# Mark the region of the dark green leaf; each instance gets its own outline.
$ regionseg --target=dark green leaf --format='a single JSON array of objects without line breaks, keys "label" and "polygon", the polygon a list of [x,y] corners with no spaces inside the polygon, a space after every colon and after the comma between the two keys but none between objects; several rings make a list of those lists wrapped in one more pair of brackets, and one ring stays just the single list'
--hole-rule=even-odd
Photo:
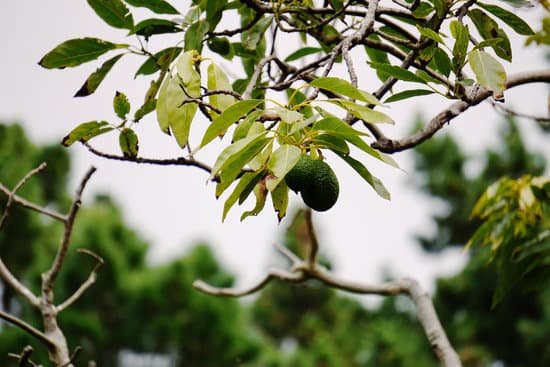
[{"label": "dark green leaf", "polygon": [[163,19],[151,18],[142,21],[136,25],[130,33],[131,34],[137,34],[145,37],[146,39],[155,34],[160,34],[181,32],[182,30],[178,25],[178,24],[168,20]]},{"label": "dark green leaf", "polygon": [[115,112],[119,118],[124,119],[125,119],[130,110],[130,104],[126,95],[123,93],[117,91],[113,100],[113,107]]},{"label": "dark green leaf", "polygon": [[461,70],[465,63],[467,53],[467,49],[469,41],[469,32],[468,27],[455,20],[451,22],[450,28],[454,38],[456,39],[453,49],[453,58],[452,60],[453,70],[456,75],[459,75]]},{"label": "dark green leaf", "polygon": [[94,38],[83,38],[81,39],[71,39],[60,44],[44,56],[39,62],[42,67],[50,69],[53,68],[58,68],[73,67],[96,59],[100,56],[109,51],[118,48],[126,47],[126,45],[119,45],[106,41]]},{"label": "dark green leaf", "polygon": [[124,0],[129,4],[136,7],[144,7],[158,14],[179,14],[179,12],[171,5],[167,2],[163,0]]},{"label": "dark green leaf", "polygon": [[[241,177],[234,190],[224,203],[222,218],[222,222],[224,221],[229,211],[234,204],[239,200],[239,204],[243,202],[248,196],[252,191],[254,187],[262,176],[263,170],[253,172],[247,172]],[[249,188],[249,190],[246,189]]]},{"label": "dark green leaf", "polygon": [[243,43],[243,48],[250,50],[256,50],[265,32],[268,28],[272,22],[272,16],[268,16],[261,19],[249,30],[242,33]]},{"label": "dark green leaf", "polygon": [[329,134],[322,134],[316,136],[312,139],[312,143],[322,148],[327,148],[335,152],[340,153],[346,155],[350,152],[348,145],[344,139],[338,136]]},{"label": "dark green leaf", "polygon": [[489,4],[485,4],[480,2],[476,2],[476,4],[494,15],[502,20],[516,32],[522,35],[531,35],[535,33],[530,26],[523,20],[517,16],[513,13],[506,10],[498,6]]},{"label": "dark green leaf", "polygon": [[196,50],[200,53],[202,49],[203,44],[203,40],[206,34],[209,30],[209,23],[205,20],[199,20],[191,25],[185,32],[184,41],[184,47],[185,51]]},{"label": "dark green leaf", "polygon": [[438,43],[439,43],[443,44],[444,42],[440,34],[429,28],[418,26],[417,27],[421,35]]},{"label": "dark green leaf", "polygon": [[124,55],[120,54],[106,61],[97,69],[89,76],[82,86],[76,93],[73,97],[81,97],[90,95],[96,91],[96,90],[117,61]]},{"label": "dark green leaf", "polygon": [[370,173],[369,171],[362,163],[347,155],[338,154],[339,158],[340,157],[347,163],[375,190],[378,195],[387,200],[390,200],[391,196],[381,181]]},{"label": "dark green leaf", "polygon": [[138,137],[132,129],[128,128],[124,128],[120,133],[119,138],[119,145],[124,156],[131,158],[136,158],[138,154],[139,146],[138,141]]},{"label": "dark green leaf", "polygon": [[212,51],[217,53],[223,56],[225,56],[231,53],[232,49],[232,47],[230,41],[225,37],[213,37],[208,40],[208,46]]},{"label": "dark green leaf", "polygon": [[288,197],[289,189],[284,180],[279,183],[279,184],[275,189],[271,191],[272,201],[275,212],[276,211],[279,222],[283,219],[286,214],[288,206]]},{"label": "dark green leaf", "polygon": [[216,119],[215,118],[207,129],[201,142],[200,147],[204,146],[210,142],[215,138],[225,133],[226,130],[233,124],[239,120],[242,116],[247,114],[260,104],[263,100],[244,100],[236,103],[228,108],[220,115]]},{"label": "dark green leaf", "polygon": [[440,48],[436,48],[434,53],[434,57],[433,60],[435,64],[437,70],[447,77],[449,76],[452,68],[451,61],[446,52]]},{"label": "dark green leaf", "polygon": [[[365,50],[371,62],[378,63],[386,64],[390,64],[387,52],[371,47],[365,46]],[[391,75],[382,71],[377,70],[376,72],[379,79],[383,82]],[[368,38],[377,41],[381,39],[375,34],[373,33],[368,36]]]},{"label": "dark green leaf", "polygon": [[285,58],[285,61],[288,62],[294,61],[301,58],[306,56],[309,55],[321,52],[324,50],[322,48],[314,47],[303,47],[292,53]]},{"label": "dark green leaf", "polygon": [[408,90],[397,93],[394,94],[385,100],[384,103],[389,103],[398,101],[418,96],[433,94],[435,92],[431,90],[421,89],[416,89],[414,90]]},{"label": "dark green leaf", "polygon": [[170,47],[165,49],[158,52],[144,62],[137,71],[135,75],[136,77],[139,75],[149,75],[154,73],[160,70],[167,70],[170,64],[181,52],[183,48],[177,47]]},{"label": "dark green leaf", "polygon": [[372,62],[368,64],[378,71],[383,71],[383,72],[392,76],[400,80],[412,82],[416,82],[426,84],[426,81],[412,72],[403,68],[399,66],[392,65],[383,63],[376,63]]},{"label": "dark green leaf", "polygon": [[89,122],[82,123],[75,128],[67,135],[63,138],[61,144],[68,147],[77,141],[85,142],[94,137],[112,130],[113,128],[109,126],[109,123],[105,121],[91,121]]},{"label": "dark green leaf", "polygon": [[102,18],[105,22],[113,27],[132,30],[133,28],[133,17],[126,5],[120,0],[86,0],[100,18]]},{"label": "dark green leaf", "polygon": [[209,25],[209,31],[213,31],[216,27],[221,19],[223,12],[228,1],[226,0],[206,0],[206,19]]},{"label": "dark green leaf", "polygon": [[508,61],[512,61],[512,53],[509,39],[504,31],[500,28],[496,22],[480,9],[471,9],[468,13],[468,15],[483,39],[491,39],[500,38],[503,40],[492,47],[496,54],[500,57]]}]

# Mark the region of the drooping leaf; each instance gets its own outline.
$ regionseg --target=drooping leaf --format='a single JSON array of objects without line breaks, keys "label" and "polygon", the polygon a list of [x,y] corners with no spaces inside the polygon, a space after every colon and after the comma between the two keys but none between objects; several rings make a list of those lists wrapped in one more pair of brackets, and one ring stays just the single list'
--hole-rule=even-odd
[{"label": "drooping leaf", "polygon": [[200,53],[202,49],[204,36],[206,35],[209,30],[209,23],[205,20],[199,20],[195,22],[186,30],[184,38],[184,47],[185,51],[195,50]]},{"label": "drooping leaf", "polygon": [[286,63],[287,62],[291,62],[299,59],[312,54],[318,53],[323,51],[323,49],[322,48],[314,47],[303,47],[292,53],[285,58]]},{"label": "drooping leaf", "polygon": [[227,4],[228,0],[207,0],[206,5],[206,19],[209,25],[209,31],[213,31],[221,20],[222,14]]},{"label": "drooping leaf", "polygon": [[429,28],[424,27],[417,25],[417,29],[418,29],[421,35],[438,43],[444,44],[444,41],[441,35],[433,30]]},{"label": "drooping leaf", "polygon": [[327,101],[340,106],[356,117],[368,123],[382,123],[395,124],[392,118],[382,112],[376,111],[368,107],[348,100],[340,99],[331,99]]},{"label": "drooping leaf", "polygon": [[[224,148],[217,158],[212,168],[211,175],[211,179],[215,176],[227,165],[237,158],[240,153],[245,150],[250,146],[261,140],[265,139],[266,132],[262,132],[260,133],[251,135],[239,140]],[[246,162],[242,165],[246,164]]]},{"label": "drooping leaf", "polygon": [[277,115],[282,119],[280,120],[288,124],[293,124],[304,120],[304,116],[302,113],[285,108],[281,107],[277,107],[276,110],[275,108]]},{"label": "drooping leaf", "polygon": [[215,138],[225,133],[226,130],[233,124],[239,120],[242,116],[247,114],[264,101],[260,100],[253,100],[244,100],[236,103],[228,108],[220,115],[214,119],[207,129],[201,142],[200,147],[204,146],[210,142]]},{"label": "drooping leaf", "polygon": [[403,68],[402,67],[388,64],[371,62],[369,65],[378,71],[381,71],[396,78],[400,80],[419,83],[426,84],[426,81],[412,72]]},{"label": "drooping leaf", "polygon": [[242,221],[250,216],[255,216],[260,213],[263,209],[265,205],[266,200],[268,191],[261,180],[254,189],[254,193],[256,197],[256,202],[255,207],[251,210],[243,213],[240,219]]},{"label": "drooping leaf", "polygon": [[244,48],[250,50],[256,50],[265,32],[268,28],[272,22],[273,17],[269,16],[265,16],[257,22],[252,28],[242,33],[243,45]]},{"label": "drooping leaf", "polygon": [[182,30],[177,23],[164,19],[152,18],[141,21],[135,25],[133,29],[129,34],[137,34],[145,37],[146,39],[153,35],[157,34],[161,34],[181,32]]},{"label": "drooping leaf", "polygon": [[433,94],[434,92],[433,90],[419,89],[415,89],[413,90],[408,90],[396,93],[391,96],[384,101],[384,103],[389,103],[398,101],[414,97]]},{"label": "drooping leaf", "polygon": [[223,212],[222,217],[222,222],[224,221],[229,211],[234,204],[239,200],[239,204],[240,203],[244,202],[255,186],[264,173],[262,170],[254,172],[248,172],[243,175],[239,180],[234,190],[226,200],[224,204]]},{"label": "drooping leaf", "polygon": [[530,26],[523,20],[513,13],[498,6],[479,2],[476,2],[476,4],[494,15],[502,20],[516,32],[519,34],[528,36],[534,34],[534,32]]},{"label": "drooping leaf", "polygon": [[264,111],[260,110],[256,110],[248,114],[243,120],[239,122],[233,133],[232,142],[239,140],[247,136],[252,127],[256,120]]},{"label": "drooping leaf", "polygon": [[163,0],[123,0],[127,3],[133,6],[138,7],[144,7],[158,14],[180,14],[172,5],[167,2]]},{"label": "drooping leaf", "polygon": [[105,121],[88,121],[90,122],[81,123],[75,128],[67,135],[63,138],[61,144],[67,147],[78,141],[86,142],[92,138],[99,135],[113,130],[113,128],[109,126],[109,123]]},{"label": "drooping leaf", "polygon": [[370,173],[370,172],[362,163],[347,155],[338,154],[339,158],[340,157],[354,169],[376,192],[379,196],[387,200],[391,200],[391,195],[381,181]]},{"label": "drooping leaf", "polygon": [[321,134],[316,136],[312,139],[312,143],[316,146],[329,149],[335,152],[340,153],[345,155],[349,154],[350,150],[348,145],[345,140],[345,139],[339,136],[331,134]]},{"label": "drooping leaf", "polygon": [[267,164],[267,168],[271,171],[272,175],[266,181],[266,187],[269,191],[273,191],[279,184],[287,173],[295,166],[299,159],[301,154],[301,150],[299,147],[292,145],[281,145],[278,149],[273,152]]},{"label": "drooping leaf", "polygon": [[[213,63],[211,63],[208,68],[207,73],[208,75],[207,86],[210,91],[216,90],[221,91],[233,91],[231,84],[223,70]],[[232,96],[227,94],[214,94],[209,96],[209,101],[212,106],[218,109],[222,112],[228,108],[236,103],[236,99]],[[217,114],[213,115],[217,117]]]},{"label": "drooping leaf", "polygon": [[125,128],[121,130],[119,137],[119,145],[122,152],[125,157],[136,158],[138,154],[139,147],[138,138],[134,131],[129,128]]},{"label": "drooping leaf", "polygon": [[468,26],[462,24],[456,20],[452,21],[450,26],[451,32],[456,40],[453,49],[453,57],[452,62],[453,70],[456,75],[459,75],[462,68],[464,66],[467,54],[467,50],[470,36]]},{"label": "drooping leaf", "polygon": [[176,59],[179,55],[183,49],[179,47],[169,47],[158,52],[144,62],[137,71],[135,75],[136,77],[139,75],[149,75],[154,73],[160,70],[167,70],[172,61]]},{"label": "drooping leaf", "polygon": [[470,52],[468,57],[469,63],[476,76],[477,81],[480,85],[493,92],[495,98],[501,97],[505,88],[506,78],[506,74],[504,69],[498,61],[485,51],[474,50]]},{"label": "drooping leaf", "polygon": [[133,17],[126,5],[120,0],[87,0],[88,3],[100,18],[113,27],[132,30],[133,28]]},{"label": "drooping leaf", "polygon": [[449,76],[452,69],[452,64],[450,59],[445,51],[440,48],[436,48],[434,53],[433,62],[435,63],[436,69],[437,70],[447,77]]},{"label": "drooping leaf", "polygon": [[82,38],[80,39],[71,39],[60,44],[44,56],[39,62],[42,67],[50,69],[53,68],[58,68],[73,67],[96,59],[100,56],[109,51],[114,49],[126,47],[126,45],[119,45],[106,41],[95,38]]},{"label": "drooping leaf", "polygon": [[273,206],[278,218],[279,222],[283,219],[286,213],[288,206],[288,197],[289,189],[284,180],[278,184],[278,186],[271,190],[271,195]]},{"label": "drooping leaf", "polygon": [[113,108],[118,117],[122,119],[125,119],[127,114],[129,113],[131,107],[129,101],[127,97],[124,93],[117,91],[113,100]]},{"label": "drooping leaf", "polygon": [[147,101],[137,110],[136,111],[134,115],[134,120],[135,122],[139,122],[144,116],[155,110],[157,101],[156,99],[152,99]]},{"label": "drooping leaf", "polygon": [[512,61],[512,52],[510,42],[505,32],[500,28],[496,22],[480,9],[472,9],[468,11],[468,15],[483,39],[487,39],[502,38],[501,42],[492,46],[495,53],[500,57],[508,61]]},{"label": "drooping leaf", "polygon": [[376,105],[380,104],[379,100],[371,94],[365,91],[360,90],[345,80],[339,78],[333,77],[323,77],[312,80],[309,84],[314,87],[319,88],[354,99],[362,101],[371,104]]},{"label": "drooping leaf", "polygon": [[369,135],[354,129],[342,120],[335,117],[327,117],[321,120],[320,120],[313,125],[312,129],[320,132],[323,134],[327,133],[330,135],[335,135],[348,141],[366,153],[377,159],[394,167],[399,168],[399,165],[390,156],[386,155],[371,147],[360,137]]},{"label": "drooping leaf", "polygon": [[108,73],[119,59],[124,55],[120,54],[106,61],[89,76],[79,90],[75,93],[74,97],[82,97],[90,95],[94,93],[97,89]]}]

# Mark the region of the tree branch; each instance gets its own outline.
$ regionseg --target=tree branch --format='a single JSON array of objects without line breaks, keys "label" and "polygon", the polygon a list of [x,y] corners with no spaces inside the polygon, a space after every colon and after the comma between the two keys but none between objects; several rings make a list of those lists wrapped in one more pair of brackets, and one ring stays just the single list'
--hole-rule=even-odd
[{"label": "tree branch", "polygon": [[48,348],[52,348],[54,345],[53,341],[48,338],[45,334],[40,331],[24,321],[10,314],[0,310],[0,318],[1,318],[12,324],[25,331],[45,344]]}]

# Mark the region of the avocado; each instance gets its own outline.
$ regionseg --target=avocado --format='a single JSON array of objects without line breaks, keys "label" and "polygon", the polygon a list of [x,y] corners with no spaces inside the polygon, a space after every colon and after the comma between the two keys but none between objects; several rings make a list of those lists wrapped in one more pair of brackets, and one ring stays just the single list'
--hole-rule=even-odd
[{"label": "avocado", "polygon": [[318,211],[325,211],[329,209],[336,203],[339,193],[339,184],[336,175],[328,164],[321,160],[316,160],[307,155],[303,155],[293,169],[289,172],[285,178],[288,187],[295,191],[300,192],[305,204],[311,208]]}]

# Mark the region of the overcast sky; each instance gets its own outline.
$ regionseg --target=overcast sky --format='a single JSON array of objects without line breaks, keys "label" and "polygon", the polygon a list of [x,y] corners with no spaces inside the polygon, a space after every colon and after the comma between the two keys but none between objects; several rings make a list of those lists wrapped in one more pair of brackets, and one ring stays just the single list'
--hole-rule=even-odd
[{"label": "overcast sky", "polygon": [[[143,60],[135,56],[128,57],[117,64],[95,94],[85,98],[72,98],[87,76],[100,65],[96,62],[64,70],[46,70],[36,65],[41,56],[66,39],[90,36],[121,43],[134,43],[135,39],[125,38],[125,31],[112,29],[98,18],[85,1],[64,0],[30,1],[5,1],[0,8],[0,35],[2,44],[0,63],[0,122],[20,121],[32,139],[39,144],[57,142],[78,123],[98,119],[116,121],[112,108],[112,98],[117,89],[127,94],[134,107],[138,107],[150,79],[142,77],[133,80],[133,74]],[[85,199],[88,203],[96,192],[110,193],[123,209],[128,223],[153,245],[151,259],[158,262],[182,253],[196,241],[205,240],[213,245],[223,264],[238,276],[239,284],[244,285],[257,279],[269,266],[273,243],[279,240],[293,213],[301,203],[297,196],[292,197],[290,215],[279,225],[272,210],[267,207],[261,215],[239,222],[241,208],[234,208],[225,223],[221,223],[223,200],[216,201],[213,193],[214,185],[206,185],[207,174],[192,167],[156,167],[108,161],[95,157],[77,145],[70,148],[73,159],[73,187],[89,165],[95,165],[99,169],[88,187]],[[371,159],[361,156],[373,173],[383,180],[392,194],[391,203],[380,199],[360,177],[332,157],[328,159],[340,178],[341,196],[333,209],[314,216],[322,248],[333,259],[338,274],[360,281],[371,282],[379,280],[380,268],[390,269],[396,276],[414,276],[430,288],[435,274],[451,274],[459,269],[467,255],[455,250],[438,257],[423,255],[413,240],[413,233],[429,233],[433,226],[430,221],[430,214],[441,209],[434,201],[420,195],[411,187],[412,166],[411,153],[405,152],[393,156],[402,167],[402,171],[382,166]],[[457,136],[471,153],[499,143],[495,131],[500,119],[487,102],[471,109],[455,120],[444,130]],[[398,104],[387,111],[398,124],[384,129],[390,137],[400,137],[407,131],[416,113],[422,111],[425,116],[433,116],[451,102],[437,97],[423,97],[408,103]],[[173,139],[160,133],[152,113],[137,126],[140,142],[140,155],[150,157],[175,157],[182,154]],[[534,114],[545,114],[548,89],[541,85],[531,85],[506,92],[506,105]],[[514,39],[514,65],[503,63],[509,73],[546,67],[541,52],[534,47],[524,48],[521,41]],[[522,121],[522,129],[527,133],[529,144],[550,157],[550,146],[528,121]],[[360,67],[361,88],[374,91],[379,83],[365,67]],[[115,135],[96,140],[99,148],[118,153]],[[535,28],[540,26],[541,10],[519,14],[526,15]],[[219,146],[202,153],[199,158],[212,163]],[[189,1],[178,1],[178,9],[184,13]],[[140,20],[148,13],[139,11],[135,17]],[[196,133],[190,137],[197,142],[201,135]],[[240,67],[225,65],[235,73]],[[292,50],[280,50],[285,55]]]}]

